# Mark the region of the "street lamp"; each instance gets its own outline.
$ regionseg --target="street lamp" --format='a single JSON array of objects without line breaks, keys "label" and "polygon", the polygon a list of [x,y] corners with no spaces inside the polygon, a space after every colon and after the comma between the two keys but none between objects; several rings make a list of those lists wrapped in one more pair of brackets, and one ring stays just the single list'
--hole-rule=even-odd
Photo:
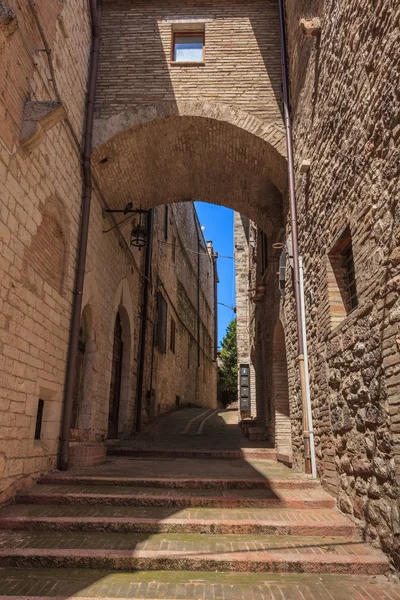
[{"label": "street lamp", "polygon": [[107,233],[113,230],[130,218],[133,213],[134,217],[132,224],[130,245],[140,249],[146,246],[148,234],[147,227],[147,210],[139,209],[133,209],[133,205],[131,201],[124,209],[105,209],[103,214],[112,213],[110,214],[121,213],[125,216],[123,219],[108,229],[102,231],[103,233]]},{"label": "street lamp", "polygon": [[130,242],[131,246],[137,247],[140,249],[146,246],[147,242],[147,230],[146,217],[143,211],[137,211],[134,220],[132,221],[131,240]]}]

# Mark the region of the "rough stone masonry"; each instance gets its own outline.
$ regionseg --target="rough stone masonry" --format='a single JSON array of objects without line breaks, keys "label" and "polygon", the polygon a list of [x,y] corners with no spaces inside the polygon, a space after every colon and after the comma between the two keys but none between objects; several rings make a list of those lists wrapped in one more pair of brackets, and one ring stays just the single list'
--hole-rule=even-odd
[{"label": "rough stone masonry", "polygon": [[[318,474],[324,486],[338,498],[339,507],[360,526],[365,539],[382,548],[399,564],[400,399],[400,303],[399,108],[398,92],[400,79],[399,27],[400,8],[396,2],[324,2],[305,1],[286,3],[300,245],[305,267],[305,295],[313,419],[314,423]],[[279,318],[285,329],[294,467],[303,468],[302,409],[296,361],[297,343],[291,268],[286,260],[286,295],[280,302]],[[271,323],[277,322],[278,312],[273,312],[267,295],[256,306],[255,324],[249,344],[255,357],[257,393],[268,404],[267,419],[258,410],[258,416],[274,440],[268,413],[274,413],[274,369],[263,361],[263,350],[272,336]],[[272,264],[266,274],[258,273],[257,283],[268,283],[272,273],[276,279],[278,257],[270,246]],[[260,267],[261,249],[259,239],[250,256]],[[237,304],[248,300],[240,297]]]}]

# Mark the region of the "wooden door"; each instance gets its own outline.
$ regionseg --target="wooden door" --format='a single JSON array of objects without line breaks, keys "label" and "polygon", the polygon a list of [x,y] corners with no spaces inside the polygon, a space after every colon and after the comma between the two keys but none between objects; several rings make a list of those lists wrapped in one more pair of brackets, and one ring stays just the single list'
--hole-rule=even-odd
[{"label": "wooden door", "polygon": [[112,366],[112,370],[110,392],[109,412],[108,431],[108,439],[114,439],[117,437],[118,429],[118,422],[120,398],[123,352],[122,329],[119,313],[117,314],[114,331]]}]

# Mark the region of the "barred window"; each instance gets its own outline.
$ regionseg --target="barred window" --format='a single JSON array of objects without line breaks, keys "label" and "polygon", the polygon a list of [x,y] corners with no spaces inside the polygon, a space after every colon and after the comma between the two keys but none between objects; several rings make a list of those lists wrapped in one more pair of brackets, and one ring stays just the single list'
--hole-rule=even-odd
[{"label": "barred window", "polygon": [[36,440],[40,440],[41,438],[41,434],[43,417],[44,405],[44,400],[39,398],[36,419],[35,434],[34,439]]}]

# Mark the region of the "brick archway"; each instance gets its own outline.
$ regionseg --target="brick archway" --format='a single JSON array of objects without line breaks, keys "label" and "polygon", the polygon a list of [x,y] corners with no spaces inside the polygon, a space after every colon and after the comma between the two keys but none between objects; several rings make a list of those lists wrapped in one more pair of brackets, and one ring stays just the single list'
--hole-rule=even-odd
[{"label": "brick archway", "polygon": [[131,201],[136,205],[146,209],[162,204],[187,200],[199,200],[224,205],[246,215],[265,229],[282,227],[282,196],[286,189],[286,165],[284,132],[281,123],[265,123],[251,115],[224,105],[201,102],[187,102],[175,103],[167,102],[136,111],[121,112],[111,117],[97,120],[95,124],[93,162],[94,174],[107,201],[121,208]]}]

